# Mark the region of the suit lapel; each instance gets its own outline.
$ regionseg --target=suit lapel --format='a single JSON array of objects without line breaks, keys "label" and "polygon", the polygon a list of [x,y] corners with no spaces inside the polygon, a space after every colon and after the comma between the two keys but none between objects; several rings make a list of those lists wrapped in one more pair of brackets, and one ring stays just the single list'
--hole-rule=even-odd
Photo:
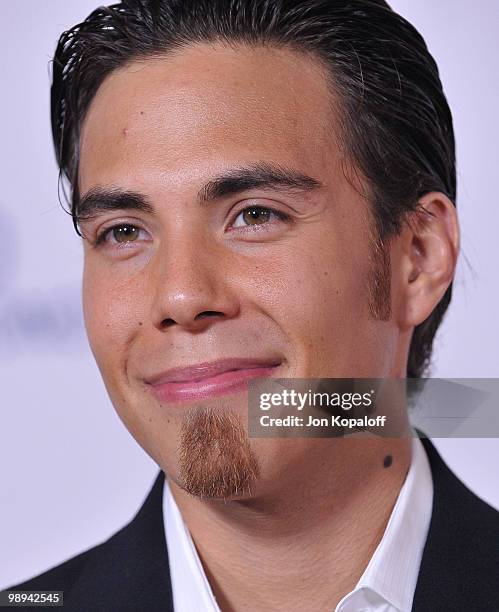
[{"label": "suit lapel", "polygon": [[472,612],[499,609],[499,599],[497,591],[497,580],[494,574],[499,566],[499,534],[497,512],[476,496],[450,471],[429,439],[422,438],[430,463],[434,486],[433,510],[427,539],[424,550],[413,603],[413,612],[427,612],[431,610]]}]

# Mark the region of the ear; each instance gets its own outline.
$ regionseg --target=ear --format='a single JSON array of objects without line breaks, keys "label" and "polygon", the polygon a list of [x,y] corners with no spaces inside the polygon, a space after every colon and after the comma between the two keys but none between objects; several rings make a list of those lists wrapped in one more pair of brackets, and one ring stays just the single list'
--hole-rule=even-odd
[{"label": "ear", "polygon": [[443,296],[452,281],[455,271],[459,249],[459,229],[456,208],[445,194],[438,192],[426,193],[419,201],[417,210],[408,219],[402,232],[397,250],[399,261],[397,278],[398,282],[397,295],[396,318],[400,329],[404,331],[414,327],[421,323],[429,316]]}]

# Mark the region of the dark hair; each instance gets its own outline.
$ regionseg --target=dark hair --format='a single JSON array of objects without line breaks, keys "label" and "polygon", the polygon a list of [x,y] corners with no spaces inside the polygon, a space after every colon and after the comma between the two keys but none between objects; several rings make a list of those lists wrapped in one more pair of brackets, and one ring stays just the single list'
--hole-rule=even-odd
[{"label": "dark hair", "polygon": [[[417,30],[382,0],[124,0],[118,4],[96,9],[82,22],[61,35],[54,57],[51,96],[52,132],[61,179],[68,179],[71,189],[71,212],[77,233],[79,132],[86,112],[97,90],[108,74],[132,60],[164,55],[172,50],[198,42],[219,41],[227,43],[283,45],[312,55],[328,68],[340,105],[342,124],[342,141],[349,158],[366,178],[378,237],[382,241],[397,234],[408,215],[418,210],[418,199],[433,189],[445,193],[456,204],[455,146],[451,113],[444,95],[436,64]],[[428,368],[434,336],[451,299],[452,283],[429,317],[414,329],[408,361],[407,377],[420,378]]]}]

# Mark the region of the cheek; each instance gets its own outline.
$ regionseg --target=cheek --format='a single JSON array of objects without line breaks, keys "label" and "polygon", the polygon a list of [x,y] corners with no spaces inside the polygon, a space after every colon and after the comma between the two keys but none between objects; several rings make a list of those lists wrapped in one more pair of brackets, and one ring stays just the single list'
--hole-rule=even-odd
[{"label": "cheek", "polygon": [[84,321],[91,349],[102,373],[109,377],[116,369],[121,367],[126,356],[126,350],[132,340],[141,319],[144,301],[142,287],[138,286],[136,282],[125,282],[118,280],[108,272],[96,269],[91,262],[85,262],[82,288]]},{"label": "cheek", "polygon": [[261,297],[267,305],[268,311],[285,334],[292,349],[291,362],[294,377],[314,377],[335,376],[342,377],[359,376],[363,373],[372,373],[376,363],[379,345],[386,325],[374,320],[370,313],[368,279],[371,264],[367,244],[351,245],[345,244],[331,233],[317,232],[313,239],[302,241],[294,250],[288,250],[277,258],[274,251],[271,265],[267,269],[271,280],[265,283],[265,294],[260,287]]}]

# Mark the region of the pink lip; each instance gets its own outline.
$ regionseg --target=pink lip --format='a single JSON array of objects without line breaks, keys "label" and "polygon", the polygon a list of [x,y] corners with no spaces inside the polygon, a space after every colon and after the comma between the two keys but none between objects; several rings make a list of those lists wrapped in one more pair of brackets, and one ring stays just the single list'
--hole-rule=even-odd
[{"label": "pink lip", "polygon": [[247,389],[247,381],[251,378],[269,376],[274,372],[281,362],[277,360],[239,359],[226,359],[209,363],[204,363],[185,368],[177,368],[169,370],[146,380],[146,384],[150,385],[153,393],[159,401],[170,402],[176,402],[220,396],[225,394],[239,392]]}]

